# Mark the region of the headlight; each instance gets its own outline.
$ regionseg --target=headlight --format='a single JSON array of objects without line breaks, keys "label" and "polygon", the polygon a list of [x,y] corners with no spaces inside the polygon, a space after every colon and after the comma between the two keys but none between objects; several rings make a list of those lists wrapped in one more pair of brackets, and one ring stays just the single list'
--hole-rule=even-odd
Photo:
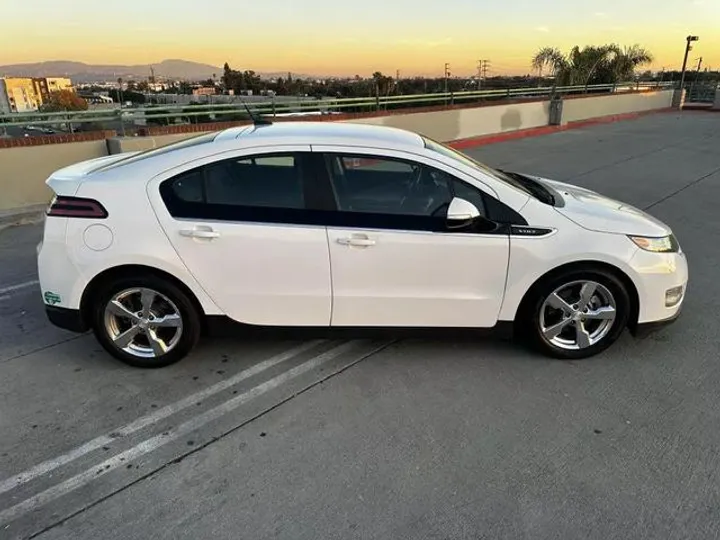
[{"label": "headlight", "polygon": [[679,252],[679,245],[673,234],[665,237],[653,237],[629,236],[630,239],[641,249],[652,252],[665,253]]}]

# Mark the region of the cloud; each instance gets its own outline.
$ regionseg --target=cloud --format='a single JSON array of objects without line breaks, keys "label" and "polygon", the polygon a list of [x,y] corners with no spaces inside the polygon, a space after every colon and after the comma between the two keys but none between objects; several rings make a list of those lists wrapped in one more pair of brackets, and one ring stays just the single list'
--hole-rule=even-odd
[{"label": "cloud", "polygon": [[606,19],[610,16],[607,13],[603,12],[595,12],[594,14],[593,12],[593,17],[602,19]]},{"label": "cloud", "polygon": [[546,26],[539,26],[541,27],[537,27],[534,29],[538,32],[545,33],[549,33],[550,31],[550,29]]}]

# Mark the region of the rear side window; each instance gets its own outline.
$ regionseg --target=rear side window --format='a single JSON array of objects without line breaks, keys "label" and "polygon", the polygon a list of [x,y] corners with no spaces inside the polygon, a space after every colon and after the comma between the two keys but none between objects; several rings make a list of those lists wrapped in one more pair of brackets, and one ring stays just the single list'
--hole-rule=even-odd
[{"label": "rear side window", "polygon": [[160,187],[160,194],[171,215],[178,217],[194,218],[252,220],[263,219],[263,210],[272,211],[302,210],[306,207],[305,198],[306,169],[303,154],[288,153],[226,159],[187,171],[162,183]]},{"label": "rear side window", "polygon": [[247,158],[240,160],[228,160],[207,166],[205,172],[206,203],[211,204],[246,206],[256,206],[280,208],[304,208],[303,182],[297,157],[291,155],[269,157]]},{"label": "rear side window", "polygon": [[204,188],[203,171],[200,169],[195,169],[179,176],[174,179],[171,185],[174,196],[182,201],[192,203],[200,203],[204,202]]}]

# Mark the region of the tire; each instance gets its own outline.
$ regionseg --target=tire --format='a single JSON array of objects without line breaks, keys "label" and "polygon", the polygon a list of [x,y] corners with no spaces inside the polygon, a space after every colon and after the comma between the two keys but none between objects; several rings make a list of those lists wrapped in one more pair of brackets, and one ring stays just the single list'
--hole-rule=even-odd
[{"label": "tire", "polygon": [[[109,280],[101,285],[94,296],[91,311],[92,328],[97,340],[110,355],[128,365],[140,368],[158,368],[168,366],[181,360],[193,350],[201,335],[201,322],[200,313],[186,293],[169,281],[153,275],[148,274]],[[142,307],[149,304],[149,308]]]},{"label": "tire", "polygon": [[[627,326],[632,305],[629,293],[623,282],[610,272],[600,269],[592,270],[585,269],[564,271],[540,282],[531,291],[516,323],[516,333],[525,338],[529,345],[540,353],[553,358],[568,360],[588,358],[603,352],[617,340]],[[583,293],[588,301],[587,312],[583,308]]]}]

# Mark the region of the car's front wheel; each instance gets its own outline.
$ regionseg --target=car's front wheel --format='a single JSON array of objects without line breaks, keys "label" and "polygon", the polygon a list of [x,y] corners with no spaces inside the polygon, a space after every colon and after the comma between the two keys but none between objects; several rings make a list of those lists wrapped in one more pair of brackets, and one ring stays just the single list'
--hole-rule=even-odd
[{"label": "car's front wheel", "polygon": [[95,296],[93,308],[93,330],[98,341],[111,355],[125,363],[134,367],[153,368],[168,366],[184,358],[196,345],[200,336],[201,326],[199,315],[193,303],[183,291],[173,284],[153,275],[134,278],[125,277],[105,282]]},{"label": "car's front wheel", "polygon": [[591,271],[568,271],[547,280],[535,289],[520,322],[523,332],[528,332],[532,344],[547,356],[563,359],[577,359],[590,357],[604,351],[619,338],[627,324],[631,308],[631,301],[625,285],[614,274],[601,270]]}]

